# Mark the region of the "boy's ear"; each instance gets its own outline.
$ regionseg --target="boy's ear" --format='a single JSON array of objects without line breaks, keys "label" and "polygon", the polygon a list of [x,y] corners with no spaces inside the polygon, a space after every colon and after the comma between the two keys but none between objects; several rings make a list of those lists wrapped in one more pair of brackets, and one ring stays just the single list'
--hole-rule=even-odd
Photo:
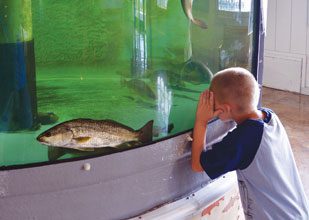
[{"label": "boy's ear", "polygon": [[222,106],[221,104],[221,108],[225,111],[224,112],[228,111],[229,106],[227,105],[229,104],[223,104]]},{"label": "boy's ear", "polygon": [[223,104],[223,106],[222,106],[225,113],[231,113],[231,109],[232,109],[230,105],[228,104]]}]

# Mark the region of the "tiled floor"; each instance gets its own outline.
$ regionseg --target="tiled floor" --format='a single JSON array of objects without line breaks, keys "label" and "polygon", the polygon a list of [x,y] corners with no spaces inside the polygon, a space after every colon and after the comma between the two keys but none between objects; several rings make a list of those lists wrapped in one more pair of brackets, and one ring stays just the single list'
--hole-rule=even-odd
[{"label": "tiled floor", "polygon": [[299,171],[308,199],[309,199],[309,96],[283,91],[266,88],[264,87],[262,91],[262,106],[267,107],[273,110],[279,117],[287,132],[288,133],[294,155]]}]

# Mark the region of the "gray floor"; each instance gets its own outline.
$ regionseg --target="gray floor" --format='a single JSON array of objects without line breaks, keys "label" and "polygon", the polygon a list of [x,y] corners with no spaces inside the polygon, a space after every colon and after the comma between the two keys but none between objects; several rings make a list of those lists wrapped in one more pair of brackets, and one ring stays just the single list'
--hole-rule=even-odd
[{"label": "gray floor", "polygon": [[309,96],[283,91],[267,88],[264,87],[262,94],[262,106],[270,108],[275,111],[281,120],[289,136],[289,137],[294,155],[299,171],[308,199],[309,199],[309,132]]}]

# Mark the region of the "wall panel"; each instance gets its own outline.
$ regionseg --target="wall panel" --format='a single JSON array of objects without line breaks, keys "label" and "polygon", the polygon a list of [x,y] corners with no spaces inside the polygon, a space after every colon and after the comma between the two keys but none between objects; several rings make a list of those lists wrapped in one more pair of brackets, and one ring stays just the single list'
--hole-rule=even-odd
[{"label": "wall panel", "polygon": [[291,51],[292,53],[296,53],[305,54],[306,52],[306,38],[307,18],[307,0],[297,0],[292,3],[292,7],[291,26]]},{"label": "wall panel", "polygon": [[268,1],[267,23],[267,28],[265,42],[265,48],[267,48],[269,50],[275,50],[276,40],[276,15],[277,1],[278,0]]},{"label": "wall panel", "polygon": [[280,0],[277,5],[276,12],[276,22],[277,20],[276,27],[276,47],[275,45],[276,51],[286,52],[290,52],[291,38],[291,7],[292,3],[291,0]]}]

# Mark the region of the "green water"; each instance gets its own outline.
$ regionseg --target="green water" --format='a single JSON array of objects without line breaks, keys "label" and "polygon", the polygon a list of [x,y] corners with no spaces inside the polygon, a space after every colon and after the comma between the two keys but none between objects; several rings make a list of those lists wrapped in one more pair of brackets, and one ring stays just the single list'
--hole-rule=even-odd
[{"label": "green water", "polygon": [[[203,67],[206,66],[214,73],[221,69],[231,66],[242,66],[251,69],[251,54],[252,34],[248,29],[248,13],[223,13],[217,10],[217,5],[214,1],[194,0],[194,15],[207,22],[209,28],[206,30],[190,24],[181,7],[180,1],[98,0],[67,0],[61,1],[43,0],[31,0],[31,9],[32,27],[34,44],[35,72],[35,80],[31,83],[36,85],[36,89],[31,89],[30,94],[35,97],[36,103],[30,105],[39,113],[33,123],[42,123],[40,127],[10,131],[9,129],[0,133],[0,166],[20,165],[48,161],[48,147],[36,142],[36,137],[42,132],[61,122],[76,118],[113,119],[137,130],[150,120],[154,120],[154,124],[159,133],[152,138],[156,140],[185,131],[193,127],[196,105],[200,92],[209,87],[210,77],[209,71]],[[48,124],[42,122],[39,116],[51,112],[59,119]],[[66,154],[61,159],[81,156],[82,155]],[[29,3],[23,8],[19,5],[21,11],[29,10]],[[169,124],[174,124],[173,128],[169,133],[167,129]],[[0,62],[0,74],[11,74],[2,72]],[[31,20],[27,15],[27,26]],[[5,45],[13,42],[1,42]],[[6,36],[4,30],[0,35]]]}]

